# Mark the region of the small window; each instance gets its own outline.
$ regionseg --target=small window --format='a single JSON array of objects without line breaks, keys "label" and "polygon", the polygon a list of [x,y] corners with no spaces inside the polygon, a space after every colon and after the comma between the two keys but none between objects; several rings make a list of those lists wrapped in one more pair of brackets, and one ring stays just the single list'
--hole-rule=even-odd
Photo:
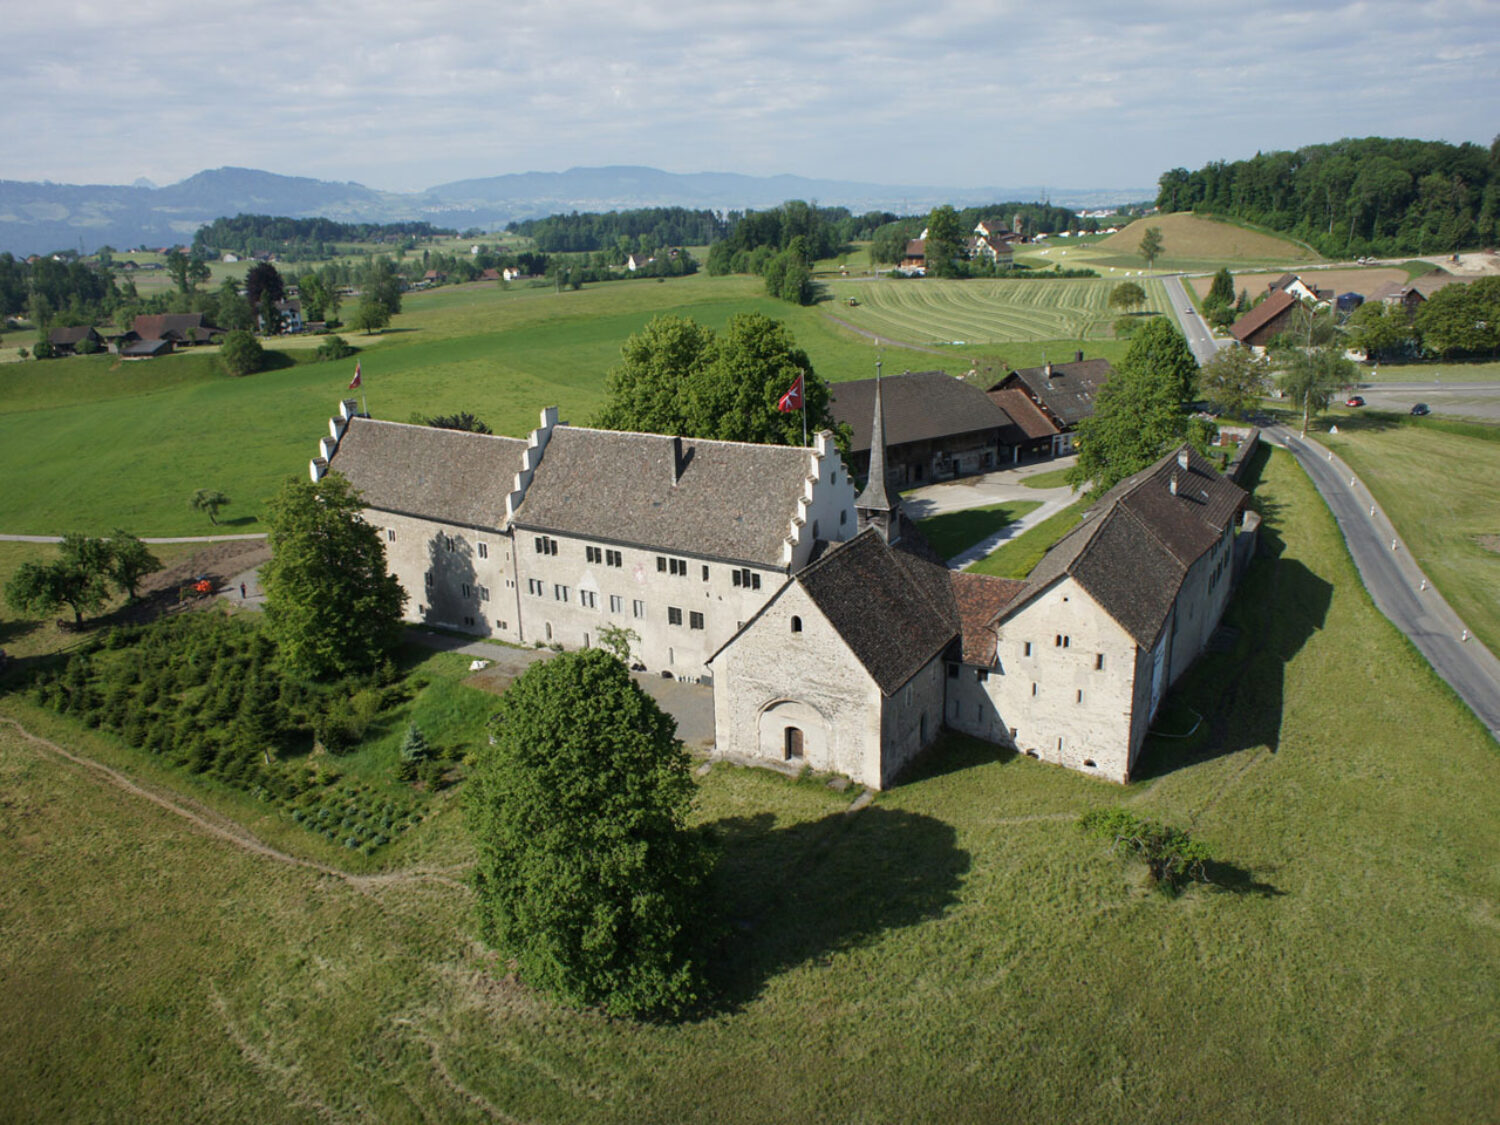
[{"label": "small window", "polygon": [[1026,641],[1028,642],[1024,642],[1024,656],[1030,657],[1032,654],[1032,642]]},{"label": "small window", "polygon": [[584,608],[597,609],[597,595],[595,591],[581,589],[579,593],[579,602]]},{"label": "small window", "polygon": [[1018,728],[1009,728],[1009,734],[1012,741],[1016,740],[1018,733]]},{"label": "small window", "polygon": [[687,573],[687,565],[686,560],[680,559],[669,559],[669,565],[670,573],[675,576],[685,577]]},{"label": "small window", "polygon": [[1097,653],[1095,667],[1096,670],[1103,670],[1104,666],[1104,653]]},{"label": "small window", "polygon": [[1038,684],[1034,681],[1031,686],[1031,693],[1034,698],[1038,695]]},{"label": "small window", "polygon": [[488,544],[482,541],[477,543],[476,548],[479,559],[488,559]]},{"label": "small window", "polygon": [[387,542],[396,542],[396,530],[392,528],[386,529]]},{"label": "small window", "polygon": [[681,626],[683,618],[681,608],[677,607],[668,607],[668,620],[670,625],[677,626]]},{"label": "small window", "polygon": [[709,581],[710,573],[709,566],[705,564],[702,567],[702,581]]},{"label": "small window", "polygon": [[434,583],[434,578],[432,572],[430,571],[425,573],[425,585],[430,589]]},{"label": "small window", "polygon": [[539,536],[534,538],[534,548],[536,553],[547,555],[557,555],[557,545],[556,541],[547,536]]},{"label": "small window", "polygon": [[553,629],[550,622],[545,624],[545,639],[550,642],[553,638]]},{"label": "small window", "polygon": [[1063,639],[1062,635],[1056,635],[1055,640],[1055,647],[1062,647],[1063,643]]},{"label": "small window", "polygon": [[1076,701],[1079,705],[1083,703],[1083,698],[1084,694],[1082,689],[1078,689],[1076,695]]},{"label": "small window", "polygon": [[570,589],[567,585],[554,584],[553,590],[555,600],[562,602],[568,602],[570,597]]},{"label": "small window", "polygon": [[691,629],[698,630],[703,630],[705,627],[705,621],[704,614],[700,612],[690,612],[689,617],[689,624]]},{"label": "small window", "polygon": [[455,540],[450,536],[445,535],[444,538],[446,551],[451,552],[455,550]]},{"label": "small window", "polygon": [[632,614],[635,619],[643,619],[646,615],[646,605],[644,601],[640,600],[633,600],[632,605]]},{"label": "small window", "polygon": [[791,619],[790,626],[791,632],[796,633],[802,632],[802,621],[800,616],[793,615]]},{"label": "small window", "polygon": [[656,556],[656,568],[658,572],[665,572],[667,568],[667,559],[663,556]]},{"label": "small window", "polygon": [[761,576],[757,573],[753,573],[751,576],[751,588],[757,590],[761,589]]},{"label": "small window", "polygon": [[465,616],[464,621],[467,626],[472,626],[476,623],[474,617],[470,616]]},{"label": "small window", "polygon": [[611,614],[619,614],[623,613],[623,597],[616,595],[610,595],[609,602],[609,606]]},{"label": "small window", "polygon": [[1083,765],[1088,768],[1097,768],[1096,763],[1093,759],[1084,759]]},{"label": "small window", "polygon": [[819,521],[814,520],[812,530],[812,535],[815,540],[819,537]]},{"label": "small window", "polygon": [[1064,739],[1060,736],[1057,740],[1057,749],[1060,753],[1064,747]]},{"label": "small window", "polygon": [[840,526],[846,526],[848,511],[843,509],[840,513]]},{"label": "small window", "polygon": [[544,592],[544,585],[542,581],[538,579],[528,579],[528,592],[533,595],[538,596],[543,596]]},{"label": "small window", "polygon": [[586,557],[586,562],[593,564],[601,563],[603,555],[601,548],[587,544],[585,549]]},{"label": "small window", "polygon": [[1064,648],[1068,648],[1070,645],[1070,636],[1064,635],[1062,639],[1062,644]]},{"label": "small window", "polygon": [[488,588],[482,584],[477,587],[479,601],[488,601],[490,596]]},{"label": "small window", "polygon": [[741,587],[743,583],[742,580],[742,570],[737,569],[732,572],[732,585],[735,587]]},{"label": "small window", "polygon": [[987,682],[989,677],[989,673],[987,669],[976,669],[976,681],[982,683]]},{"label": "small window", "polygon": [[617,550],[606,550],[605,555],[607,565],[614,568],[618,568],[622,567],[622,554]]},{"label": "small window", "polygon": [[462,596],[466,598],[471,597],[471,587],[466,583],[462,585]]}]

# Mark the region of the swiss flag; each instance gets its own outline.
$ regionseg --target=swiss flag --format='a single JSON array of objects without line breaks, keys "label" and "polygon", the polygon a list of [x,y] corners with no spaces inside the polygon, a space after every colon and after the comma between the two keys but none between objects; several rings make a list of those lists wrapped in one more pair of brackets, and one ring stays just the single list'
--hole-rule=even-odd
[{"label": "swiss flag", "polygon": [[356,366],[356,370],[352,379],[349,385],[349,389],[356,389],[360,388],[362,384],[361,363],[357,361]]},{"label": "swiss flag", "polygon": [[791,387],[778,401],[778,410],[783,413],[794,412],[803,408],[804,375],[800,374]]}]

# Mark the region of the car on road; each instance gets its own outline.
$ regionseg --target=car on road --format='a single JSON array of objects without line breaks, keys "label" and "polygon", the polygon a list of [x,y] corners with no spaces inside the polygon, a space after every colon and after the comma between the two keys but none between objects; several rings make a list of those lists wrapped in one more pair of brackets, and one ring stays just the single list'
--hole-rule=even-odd
[{"label": "car on road", "polygon": [[1345,400],[1346,407],[1362,407],[1366,405],[1365,399],[1361,396],[1357,395],[1353,395]]},{"label": "car on road", "polygon": [[1428,404],[1419,402],[1413,405],[1409,413],[1414,416],[1425,416],[1430,414],[1430,409]]}]

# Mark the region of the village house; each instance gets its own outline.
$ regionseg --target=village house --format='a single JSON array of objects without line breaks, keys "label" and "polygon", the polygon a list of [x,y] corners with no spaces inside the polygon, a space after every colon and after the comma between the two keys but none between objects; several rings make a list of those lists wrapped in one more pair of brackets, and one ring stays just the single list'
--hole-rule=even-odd
[{"label": "village house", "polygon": [[1299,299],[1286,289],[1278,289],[1271,292],[1265,299],[1238,318],[1230,327],[1230,333],[1239,343],[1248,347],[1263,348],[1273,339],[1292,325],[1295,312],[1300,306]]},{"label": "village house", "polygon": [[81,344],[86,352],[91,346],[95,351],[101,349],[105,341],[92,326],[71,326],[48,329],[47,340],[52,346],[56,355],[63,356],[77,354]]},{"label": "village house", "polygon": [[[1049,363],[1036,367],[1013,370],[1002,380],[990,387],[992,401],[1008,412],[1017,392],[1029,399],[1036,412],[1042,415],[1050,429],[1050,456],[1063,456],[1073,451],[1075,430],[1079,422],[1092,415],[1099,390],[1113,374],[1113,367],[1103,358],[1086,359],[1079,349],[1071,362]],[[1039,436],[1032,436],[1039,428],[1034,424],[1027,430],[1028,450],[1038,448]]]}]

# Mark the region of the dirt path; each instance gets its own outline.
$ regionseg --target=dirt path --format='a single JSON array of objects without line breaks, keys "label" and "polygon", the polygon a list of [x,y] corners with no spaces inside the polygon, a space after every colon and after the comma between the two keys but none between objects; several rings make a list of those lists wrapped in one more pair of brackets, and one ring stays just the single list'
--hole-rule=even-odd
[{"label": "dirt path", "polygon": [[32,733],[16,720],[0,716],[0,721],[9,726],[30,743],[74,764],[97,774],[107,782],[132,795],[143,799],[184,819],[200,831],[248,852],[281,864],[311,870],[342,881],[356,890],[364,891],[405,883],[428,881],[459,889],[467,889],[466,884],[452,877],[466,868],[417,869],[368,875],[357,875],[280,851],[263,842],[240,824],[191,799],[175,794],[168,796],[145,786],[112,768]]}]

